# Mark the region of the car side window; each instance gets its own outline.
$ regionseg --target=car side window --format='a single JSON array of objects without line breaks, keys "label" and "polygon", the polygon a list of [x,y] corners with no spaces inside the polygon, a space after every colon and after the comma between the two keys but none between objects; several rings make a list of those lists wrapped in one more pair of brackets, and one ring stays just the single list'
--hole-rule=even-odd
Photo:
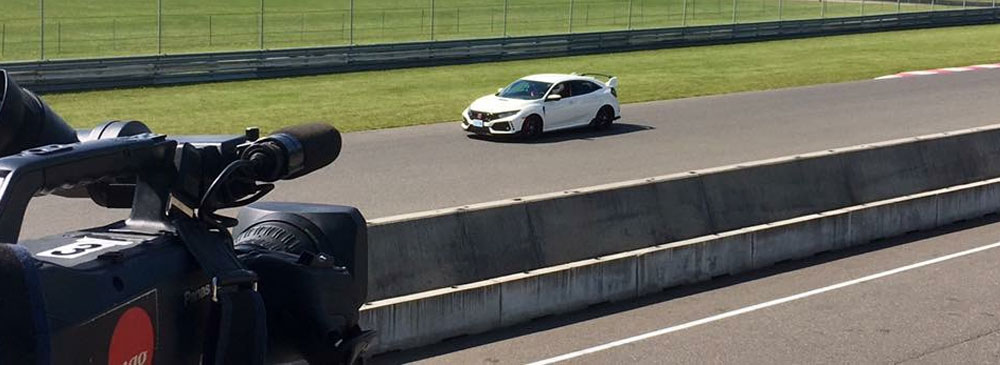
[{"label": "car side window", "polygon": [[562,96],[562,98],[568,98],[573,96],[572,88],[569,83],[565,82],[556,85],[552,90],[550,94],[558,94]]},{"label": "car side window", "polygon": [[588,94],[593,92],[599,89],[600,87],[592,82],[579,80],[577,81],[572,81],[572,89],[573,95],[578,96]]}]

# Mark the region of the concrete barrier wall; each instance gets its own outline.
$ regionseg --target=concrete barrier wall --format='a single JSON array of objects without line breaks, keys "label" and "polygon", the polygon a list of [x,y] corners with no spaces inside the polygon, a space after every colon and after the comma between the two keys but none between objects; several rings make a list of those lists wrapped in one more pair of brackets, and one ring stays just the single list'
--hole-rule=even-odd
[{"label": "concrete barrier wall", "polygon": [[1000,176],[1000,124],[979,128],[831,150],[575,190],[385,218],[370,221],[370,299],[377,300],[476,281],[710,234],[977,181]]},{"label": "concrete barrier wall", "polygon": [[578,310],[598,303],[634,298],[676,286],[706,281],[720,275],[735,274],[769,266],[781,261],[805,258],[815,254],[865,244],[875,240],[938,227],[1000,211],[1000,178],[833,210],[666,244],[514,274],[478,282],[370,303],[362,308],[362,326],[379,330],[379,341],[373,349],[376,353],[431,344],[447,338],[478,333],[549,315]]}]

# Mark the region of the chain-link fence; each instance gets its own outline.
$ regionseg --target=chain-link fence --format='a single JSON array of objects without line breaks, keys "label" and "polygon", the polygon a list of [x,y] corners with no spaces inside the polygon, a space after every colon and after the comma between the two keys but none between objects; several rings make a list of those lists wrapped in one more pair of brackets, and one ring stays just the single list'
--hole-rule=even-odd
[{"label": "chain-link fence", "polygon": [[119,56],[384,43],[552,34],[581,32],[805,19],[996,6],[996,0],[583,0],[143,0],[0,0],[0,60],[6,61]]}]

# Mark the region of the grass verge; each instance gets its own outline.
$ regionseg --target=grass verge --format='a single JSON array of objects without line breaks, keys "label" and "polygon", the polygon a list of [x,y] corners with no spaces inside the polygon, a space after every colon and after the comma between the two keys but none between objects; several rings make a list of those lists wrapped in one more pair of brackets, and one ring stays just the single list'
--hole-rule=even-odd
[{"label": "grass verge", "polygon": [[346,132],[457,120],[461,111],[476,97],[491,93],[518,77],[532,73],[585,71],[610,73],[621,77],[621,102],[629,103],[867,79],[899,71],[1000,62],[1000,25],[920,30],[742,44],[520,61],[355,73],[271,80],[262,80],[183,86],[46,95],[45,99],[75,127],[90,127],[107,119],[136,119],[144,121],[158,132],[177,134],[239,133],[244,126],[260,126],[265,132],[287,125],[311,121],[328,121]]}]

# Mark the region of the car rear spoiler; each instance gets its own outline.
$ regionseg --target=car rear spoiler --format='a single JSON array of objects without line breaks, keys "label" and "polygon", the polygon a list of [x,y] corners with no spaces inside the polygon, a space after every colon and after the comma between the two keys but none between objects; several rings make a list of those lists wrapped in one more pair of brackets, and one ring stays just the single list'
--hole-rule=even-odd
[{"label": "car rear spoiler", "polygon": [[602,77],[608,79],[606,83],[607,86],[613,88],[617,88],[618,86],[618,78],[611,75],[604,74],[598,73],[583,73],[579,75],[582,76],[591,76],[591,77],[595,76]]}]

